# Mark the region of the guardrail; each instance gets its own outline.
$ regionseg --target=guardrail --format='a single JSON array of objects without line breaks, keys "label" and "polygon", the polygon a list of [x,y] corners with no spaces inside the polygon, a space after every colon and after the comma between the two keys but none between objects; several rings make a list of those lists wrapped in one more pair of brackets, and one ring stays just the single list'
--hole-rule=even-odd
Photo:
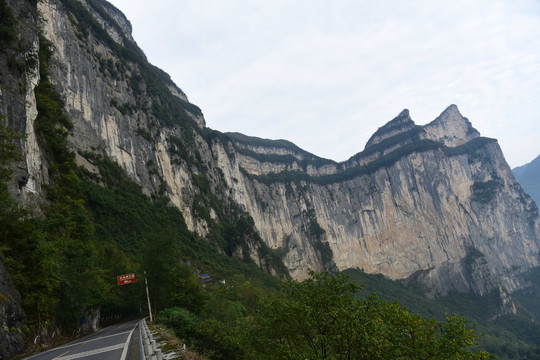
[{"label": "guardrail", "polygon": [[140,360],[162,360],[163,358],[161,349],[158,348],[156,342],[153,338],[153,336],[148,327],[146,323],[145,318],[139,322],[139,333],[140,355]]}]

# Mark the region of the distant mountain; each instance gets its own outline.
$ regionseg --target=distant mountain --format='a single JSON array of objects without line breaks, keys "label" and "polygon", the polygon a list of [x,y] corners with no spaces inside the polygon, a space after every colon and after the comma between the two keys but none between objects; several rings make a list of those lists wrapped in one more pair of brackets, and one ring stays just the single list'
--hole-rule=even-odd
[{"label": "distant mountain", "polygon": [[515,168],[513,170],[514,175],[526,193],[530,195],[536,203],[538,205],[540,205],[540,155],[529,163]]}]

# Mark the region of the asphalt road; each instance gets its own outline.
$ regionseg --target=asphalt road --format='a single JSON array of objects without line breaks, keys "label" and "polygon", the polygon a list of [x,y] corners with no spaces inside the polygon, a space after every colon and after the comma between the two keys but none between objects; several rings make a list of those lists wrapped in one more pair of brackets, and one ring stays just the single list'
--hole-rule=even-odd
[{"label": "asphalt road", "polygon": [[48,351],[31,356],[25,359],[38,360],[68,360],[75,359],[106,360],[125,360],[127,355],[130,340],[134,337],[138,337],[138,333],[133,332],[139,320],[135,320],[121,324],[114,325],[101,330],[91,335],[73,342]]}]

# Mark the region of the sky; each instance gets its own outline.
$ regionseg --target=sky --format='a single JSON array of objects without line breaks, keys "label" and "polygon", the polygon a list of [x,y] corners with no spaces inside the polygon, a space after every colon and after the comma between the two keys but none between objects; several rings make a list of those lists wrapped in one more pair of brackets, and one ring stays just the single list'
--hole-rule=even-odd
[{"label": "sky", "polygon": [[224,132],[238,132],[267,139],[285,139],[318,156],[341,162],[361,151],[372,134],[406,108],[417,125],[424,125],[432,121],[451,104],[456,104],[461,112],[482,135],[498,139],[508,164],[514,167],[530,162],[540,154],[540,0],[385,0],[109,0],[127,16],[133,27],[133,37],[152,63],[167,72],[193,103],[202,109],[208,127]]}]

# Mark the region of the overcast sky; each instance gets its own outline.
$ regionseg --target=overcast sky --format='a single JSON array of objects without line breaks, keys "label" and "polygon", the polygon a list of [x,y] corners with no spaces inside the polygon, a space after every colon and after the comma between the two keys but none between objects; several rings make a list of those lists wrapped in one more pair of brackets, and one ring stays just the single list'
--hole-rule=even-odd
[{"label": "overcast sky", "polygon": [[398,1],[356,0],[109,0],[127,15],[133,26],[134,38],[152,63],[166,71],[194,104],[202,108],[208,127],[224,132],[232,131],[270,139],[286,139],[321,157],[342,161],[363,150],[366,142],[375,131],[407,107],[415,124],[424,125],[433,120],[450,104],[456,104],[462,113],[483,136],[497,138],[511,167],[529,162],[540,154],[540,0],[453,0],[449,1],[417,0]]}]

